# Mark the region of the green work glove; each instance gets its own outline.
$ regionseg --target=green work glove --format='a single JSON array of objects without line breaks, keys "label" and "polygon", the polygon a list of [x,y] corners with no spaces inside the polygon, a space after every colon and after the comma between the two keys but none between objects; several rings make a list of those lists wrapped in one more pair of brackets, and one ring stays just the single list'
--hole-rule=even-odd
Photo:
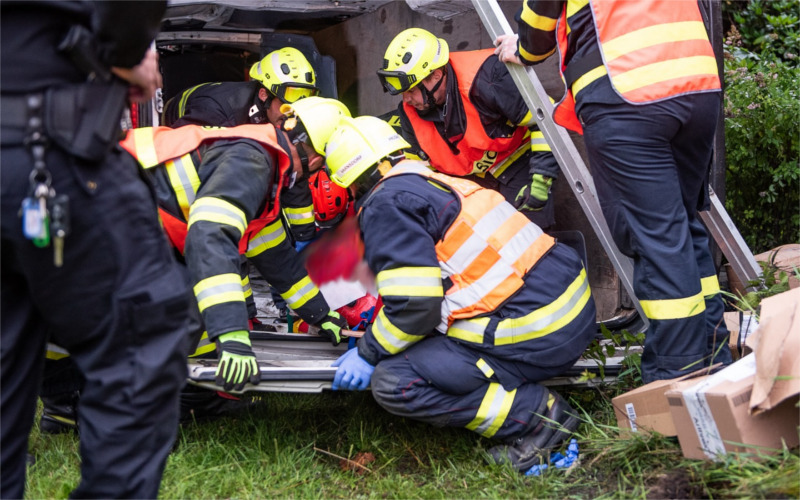
[{"label": "green work glove", "polygon": [[337,311],[331,310],[318,326],[320,330],[318,334],[329,337],[333,345],[337,345],[342,341],[342,337],[341,333],[343,329],[348,329],[349,326],[345,319],[341,317]]},{"label": "green work glove", "polygon": [[215,376],[215,383],[221,386],[227,391],[242,391],[247,383],[258,384],[260,380],[260,370],[255,356],[251,348],[249,332],[245,331],[234,331],[219,336],[216,340],[216,346],[219,357],[219,364]]},{"label": "green work glove", "polygon": [[549,197],[549,191],[553,181],[551,177],[546,177],[541,174],[534,174],[531,183],[522,187],[519,191],[515,199],[515,207],[521,211],[525,210],[538,211],[544,207]]}]

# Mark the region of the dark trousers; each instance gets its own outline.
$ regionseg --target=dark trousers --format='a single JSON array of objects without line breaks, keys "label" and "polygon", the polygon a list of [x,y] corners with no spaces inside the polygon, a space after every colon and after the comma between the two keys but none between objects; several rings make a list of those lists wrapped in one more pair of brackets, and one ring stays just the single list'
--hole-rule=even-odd
[{"label": "dark trousers", "polygon": [[22,498],[24,490],[28,435],[32,426],[47,339],[67,349],[85,378],[79,413],[81,466],[81,482],[71,495],[80,498],[156,498],[165,463],[177,433],[179,391],[185,381],[189,338],[186,325],[190,295],[157,221],[154,198],[138,174],[136,161],[118,148],[99,164],[86,164],[52,147],[45,157],[57,193],[69,195],[72,232],[65,240],[62,268],[53,267],[53,247],[37,248],[22,234],[22,223],[18,213],[22,199],[30,193],[31,155],[15,138],[18,131],[2,129],[1,171],[1,275],[0,372],[1,395],[0,450],[2,461],[1,497]]},{"label": "dark trousers", "polygon": [[[543,353],[543,346],[551,344],[546,340],[536,339],[500,347],[466,344],[442,335],[426,338],[401,353],[381,361],[376,365],[371,381],[372,394],[382,407],[393,414],[418,420],[437,426],[465,427],[487,437],[506,440],[522,435],[539,421],[540,416],[537,412],[548,395],[548,391],[540,382],[562,374],[573,365],[583,352],[596,330],[594,302],[590,301],[576,318],[561,329],[550,334],[564,340],[560,345],[557,359]],[[483,415],[500,415],[492,421],[493,426],[473,426]]]},{"label": "dark trousers", "polygon": [[644,382],[675,377],[700,368],[711,360],[712,353],[709,346],[715,338],[720,349],[718,360],[731,361],[727,345],[727,332],[722,321],[722,299],[718,296],[707,299],[708,305],[681,311],[680,301],[701,294],[701,279],[716,275],[708,245],[708,235],[698,218],[697,209],[704,200],[720,103],[720,94],[710,93],[678,97],[666,101],[636,106],[627,104],[611,105],[585,103],[580,112],[591,169],[601,206],[613,237],[621,252],[634,259],[633,287],[638,299],[646,304],[664,305],[670,312],[648,314],[650,320],[641,367]]}]

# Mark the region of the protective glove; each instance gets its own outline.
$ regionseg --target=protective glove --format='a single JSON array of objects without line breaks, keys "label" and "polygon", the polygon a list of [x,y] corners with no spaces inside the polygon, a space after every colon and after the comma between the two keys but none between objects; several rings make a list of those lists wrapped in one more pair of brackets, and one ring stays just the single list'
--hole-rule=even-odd
[{"label": "protective glove", "polygon": [[549,197],[549,191],[553,181],[551,177],[546,177],[541,174],[534,174],[531,183],[522,187],[519,191],[515,199],[515,207],[521,211],[525,210],[538,211],[544,207]]},{"label": "protective glove", "polygon": [[346,321],[337,311],[331,310],[323,320],[317,325],[320,330],[318,334],[328,337],[334,346],[338,345],[342,340],[341,330],[350,328]]},{"label": "protective glove", "polygon": [[219,336],[216,340],[216,346],[219,357],[219,364],[215,376],[215,383],[221,386],[227,391],[241,391],[247,383],[258,384],[260,380],[260,370],[255,356],[251,348],[251,342],[247,331],[234,331]]},{"label": "protective glove", "polygon": [[308,240],[306,241],[296,241],[295,244],[295,249],[297,253],[301,253],[309,244],[313,242],[313,240]]},{"label": "protective glove", "polygon": [[369,386],[374,367],[360,356],[356,347],[348,351],[333,362],[331,366],[338,367],[334,379],[332,386],[332,390],[364,390]]}]

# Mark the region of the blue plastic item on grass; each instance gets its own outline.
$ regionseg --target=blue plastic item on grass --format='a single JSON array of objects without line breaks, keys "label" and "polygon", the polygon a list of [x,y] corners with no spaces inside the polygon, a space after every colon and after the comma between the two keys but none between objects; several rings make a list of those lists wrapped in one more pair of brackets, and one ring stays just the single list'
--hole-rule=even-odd
[{"label": "blue plastic item on grass", "polygon": [[559,452],[552,452],[549,458],[549,464],[535,465],[524,474],[527,476],[537,476],[541,475],[542,471],[546,469],[551,465],[555,468],[568,468],[572,466],[578,458],[579,452],[579,447],[576,439],[571,439],[570,443],[567,448],[566,456]]}]

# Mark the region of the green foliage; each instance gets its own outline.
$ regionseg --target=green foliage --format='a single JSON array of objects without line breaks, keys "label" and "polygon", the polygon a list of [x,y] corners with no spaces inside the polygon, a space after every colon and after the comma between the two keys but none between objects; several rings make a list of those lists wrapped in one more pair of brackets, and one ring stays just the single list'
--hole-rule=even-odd
[{"label": "green foliage", "polygon": [[790,242],[800,242],[800,139],[800,102],[798,95],[800,84],[800,67],[776,60],[769,62],[742,48],[737,32],[733,29],[726,43],[725,74],[725,100],[724,105],[727,173],[726,180],[726,208],[751,249],[757,253]]},{"label": "green foliage", "polygon": [[[765,262],[758,262],[759,266],[763,269],[759,279],[748,281],[747,288],[753,287],[754,291],[748,292],[744,296],[735,298],[736,301],[735,306],[742,311],[748,311],[754,314],[762,299],[769,297],[788,291],[790,287],[789,282],[790,274],[782,270],[776,265],[775,261],[778,251],[770,253],[769,261]],[[793,273],[800,278],[800,272],[796,268]]]},{"label": "green foliage", "polygon": [[752,58],[783,61],[796,68],[800,62],[800,3],[796,0],[750,0],[745,2],[738,0],[727,0],[722,4],[728,27],[735,29],[740,36],[734,50],[741,51],[743,56]]},{"label": "green foliage", "polygon": [[[626,380],[635,385],[641,384],[641,349],[644,344],[645,334],[641,332],[632,334],[626,330],[612,332],[602,323],[600,327],[603,339],[594,339],[583,353],[583,358],[594,360],[597,364],[601,379],[605,378],[605,366],[608,358],[616,356],[623,356],[623,370],[617,378]],[[579,381],[589,381],[596,378],[595,374],[586,370],[581,374]]]}]

